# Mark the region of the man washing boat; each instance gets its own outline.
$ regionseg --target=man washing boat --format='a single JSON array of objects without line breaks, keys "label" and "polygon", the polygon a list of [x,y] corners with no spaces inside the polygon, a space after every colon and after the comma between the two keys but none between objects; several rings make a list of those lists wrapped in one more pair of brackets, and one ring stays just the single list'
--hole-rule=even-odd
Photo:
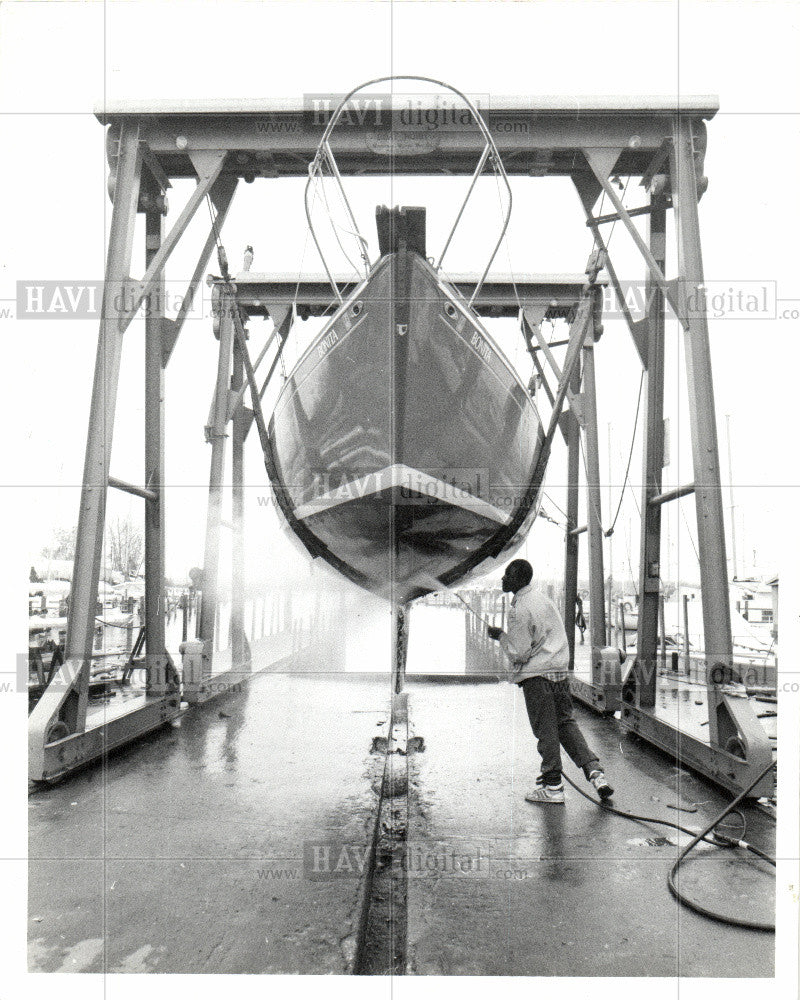
[{"label": "man washing boat", "polygon": [[574,719],[568,677],[569,652],[565,628],[553,601],[531,589],[532,567],[528,560],[516,559],[507,565],[502,581],[502,591],[514,593],[509,613],[507,632],[490,625],[488,632],[491,638],[498,640],[509,661],[508,679],[522,688],[530,722],[542,760],[541,774],[537,780],[538,787],[525,797],[528,802],[546,804],[565,804],[560,751],[561,746],[594,786],[601,798],[608,799],[613,793],[597,757],[589,748]]}]

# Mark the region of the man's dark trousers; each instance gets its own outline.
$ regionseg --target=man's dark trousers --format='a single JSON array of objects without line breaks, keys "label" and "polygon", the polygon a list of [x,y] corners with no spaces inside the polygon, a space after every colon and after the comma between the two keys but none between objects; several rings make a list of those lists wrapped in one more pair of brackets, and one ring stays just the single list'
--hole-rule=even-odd
[{"label": "man's dark trousers", "polygon": [[542,778],[546,785],[559,785],[561,781],[561,745],[577,766],[582,768],[587,778],[593,766],[599,764],[597,756],[590,750],[573,717],[573,707],[568,680],[552,681],[545,677],[536,676],[524,679],[519,685],[523,691],[530,723],[534,734],[538,741],[537,747],[542,760]]}]

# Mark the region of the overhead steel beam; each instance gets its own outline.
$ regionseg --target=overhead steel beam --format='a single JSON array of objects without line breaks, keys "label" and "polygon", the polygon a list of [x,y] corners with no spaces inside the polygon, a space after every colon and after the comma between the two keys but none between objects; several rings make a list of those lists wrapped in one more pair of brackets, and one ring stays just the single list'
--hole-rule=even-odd
[{"label": "overhead steel beam", "polygon": [[[521,305],[538,308],[542,313],[542,318],[572,320],[586,282],[586,275],[562,274],[522,275],[516,276],[495,275],[484,283],[472,307],[481,317],[517,317]],[[288,308],[296,303],[300,317],[325,315],[338,301],[326,276],[310,274],[300,277],[296,274],[269,275],[246,271],[233,279],[238,305],[250,316],[271,316],[271,307]],[[445,274],[446,278],[467,301],[473,295],[478,283],[478,275]],[[356,282],[334,274],[338,291],[344,300],[356,288]],[[224,282],[219,277],[214,284],[212,294],[216,304],[223,293]]]},{"label": "overhead steel beam", "polygon": [[[592,176],[576,154],[583,149],[619,148],[618,170],[624,175],[644,176],[671,133],[671,118],[677,111],[701,121],[713,117],[719,107],[716,97],[663,97],[504,98],[493,95],[481,110],[509,174],[532,176]],[[127,102],[104,106],[96,111],[98,119],[115,129],[132,120],[141,124],[143,137],[170,179],[193,176],[192,152],[224,149],[235,153],[227,170],[243,178],[286,176],[305,177],[336,101],[332,94],[327,101],[307,99],[235,101]],[[390,170],[397,175],[471,175],[483,148],[483,139],[474,123],[449,120],[432,130],[424,121],[415,131],[401,94],[366,95],[367,103],[359,111],[361,127],[342,128],[337,135],[336,158],[341,174],[384,175]],[[433,96],[414,95],[414,108],[436,112]]]}]

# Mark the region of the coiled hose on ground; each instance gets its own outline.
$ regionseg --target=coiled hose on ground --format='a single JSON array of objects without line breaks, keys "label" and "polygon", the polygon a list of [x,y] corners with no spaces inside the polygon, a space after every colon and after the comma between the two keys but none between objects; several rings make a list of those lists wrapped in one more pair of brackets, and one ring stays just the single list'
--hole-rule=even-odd
[{"label": "coiled hose on ground", "polygon": [[[776,765],[774,760],[717,816],[699,833],[681,826],[671,821],[632,813],[619,809],[589,795],[565,774],[563,776],[576,791],[601,808],[616,815],[636,821],[666,826],[680,831],[692,837],[691,842],[684,848],[671,868],[667,879],[670,892],[682,905],[707,918],[736,927],[775,933],[775,922],[760,921],[726,915],[713,910],[690,899],[681,892],[675,881],[679,868],[688,855],[699,843],[704,842],[727,848],[743,848],[775,868],[776,860],[743,839],[746,832],[746,820],[738,807],[756,786]],[[724,819],[735,812],[741,818],[743,829],[739,839],[712,832]]]}]

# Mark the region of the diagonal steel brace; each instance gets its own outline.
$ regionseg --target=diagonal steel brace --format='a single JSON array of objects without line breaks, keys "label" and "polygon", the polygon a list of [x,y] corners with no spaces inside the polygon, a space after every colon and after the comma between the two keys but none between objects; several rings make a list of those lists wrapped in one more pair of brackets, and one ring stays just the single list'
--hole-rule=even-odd
[{"label": "diagonal steel brace", "polygon": [[[680,317],[677,300],[672,283],[667,280],[665,276],[611,183],[599,164],[593,150],[587,148],[584,152],[589,165],[618,214],[644,259],[655,283],[658,285],[676,315]],[[588,218],[594,220],[589,212]]]}]

